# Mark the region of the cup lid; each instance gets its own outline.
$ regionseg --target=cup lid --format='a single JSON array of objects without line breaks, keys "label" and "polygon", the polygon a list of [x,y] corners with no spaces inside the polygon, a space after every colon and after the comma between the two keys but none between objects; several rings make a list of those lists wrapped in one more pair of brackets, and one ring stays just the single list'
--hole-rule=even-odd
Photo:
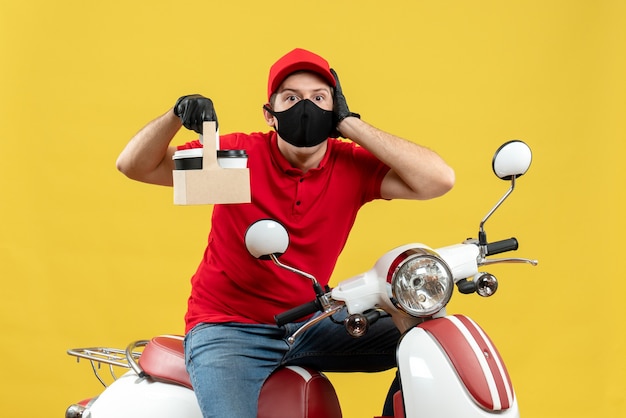
[{"label": "cup lid", "polygon": [[247,154],[245,150],[218,150],[217,153],[218,158],[247,158]]},{"label": "cup lid", "polygon": [[188,149],[180,150],[176,151],[173,156],[172,159],[194,158],[195,158],[204,156],[203,155],[203,149],[201,148],[190,148],[192,149]]}]

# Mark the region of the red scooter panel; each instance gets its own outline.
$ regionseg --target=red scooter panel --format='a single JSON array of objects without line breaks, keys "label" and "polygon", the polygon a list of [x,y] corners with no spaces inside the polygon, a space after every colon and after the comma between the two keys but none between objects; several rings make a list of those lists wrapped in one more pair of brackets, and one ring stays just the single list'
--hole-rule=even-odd
[{"label": "red scooter panel", "polygon": [[454,315],[425,322],[419,326],[433,336],[448,356],[459,377],[476,402],[485,409],[495,411],[509,409],[513,403],[513,389],[508,373],[498,352],[489,338],[479,326],[468,317],[461,315]]},{"label": "red scooter panel", "polygon": [[336,393],[330,381],[321,373],[311,369],[295,366],[287,366],[280,368],[271,375],[264,384],[259,397],[258,412],[257,418],[341,418],[342,414]]}]

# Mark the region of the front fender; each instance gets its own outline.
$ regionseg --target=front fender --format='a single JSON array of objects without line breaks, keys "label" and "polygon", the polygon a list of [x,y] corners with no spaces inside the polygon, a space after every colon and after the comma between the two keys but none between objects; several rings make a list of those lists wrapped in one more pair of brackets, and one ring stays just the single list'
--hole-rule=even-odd
[{"label": "front fender", "polygon": [[495,415],[502,417],[518,417],[519,413],[514,391],[510,379],[500,355],[491,341],[481,328],[468,317],[461,315],[454,315],[427,321],[413,328],[405,334],[399,344],[397,355],[406,413],[408,417],[426,416],[433,417],[461,416],[466,417],[487,417]]}]

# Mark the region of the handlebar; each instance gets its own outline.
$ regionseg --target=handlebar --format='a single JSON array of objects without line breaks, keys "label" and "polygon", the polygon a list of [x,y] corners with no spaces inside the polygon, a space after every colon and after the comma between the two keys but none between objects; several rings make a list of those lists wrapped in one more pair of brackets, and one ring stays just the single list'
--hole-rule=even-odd
[{"label": "handlebar", "polygon": [[511,238],[486,244],[486,255],[493,255],[501,253],[510,251],[514,251],[518,249],[518,242],[516,238],[513,237]]},{"label": "handlebar", "polygon": [[303,318],[312,314],[322,309],[321,305],[318,300],[314,300],[286,311],[279,314],[275,315],[275,321],[278,326],[282,326],[288,323],[295,322],[299,319]]},{"label": "handlebar", "polygon": [[[296,322],[319,311],[324,312],[328,311],[326,306],[318,297],[317,299],[295,307],[287,311],[281,313],[274,316],[275,321],[278,326],[283,326],[289,323]],[[513,237],[508,239],[488,243],[483,246],[484,256],[500,254],[505,252],[517,250],[519,245],[517,239]],[[494,264],[500,262],[529,262],[532,264],[536,264],[535,260],[515,259],[510,259],[488,260],[483,258],[479,265]]]}]

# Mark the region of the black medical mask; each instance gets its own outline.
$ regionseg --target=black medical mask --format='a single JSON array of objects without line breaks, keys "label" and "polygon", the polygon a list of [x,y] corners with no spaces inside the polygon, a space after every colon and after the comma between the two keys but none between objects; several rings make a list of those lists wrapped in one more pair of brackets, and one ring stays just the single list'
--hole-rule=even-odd
[{"label": "black medical mask", "polygon": [[279,112],[275,112],[266,105],[263,108],[278,119],[278,133],[280,137],[290,144],[296,147],[313,147],[321,143],[328,138],[333,130],[333,112],[324,110],[308,99],[304,99],[285,111]]}]

